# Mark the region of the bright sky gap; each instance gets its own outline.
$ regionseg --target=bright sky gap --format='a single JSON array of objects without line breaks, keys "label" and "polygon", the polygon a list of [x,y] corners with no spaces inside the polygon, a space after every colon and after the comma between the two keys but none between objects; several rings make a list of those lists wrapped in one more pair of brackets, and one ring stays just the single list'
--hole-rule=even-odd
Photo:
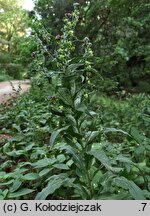
[{"label": "bright sky gap", "polygon": [[31,0],[23,0],[23,9],[25,9],[31,11],[33,9],[34,5],[33,1]]}]

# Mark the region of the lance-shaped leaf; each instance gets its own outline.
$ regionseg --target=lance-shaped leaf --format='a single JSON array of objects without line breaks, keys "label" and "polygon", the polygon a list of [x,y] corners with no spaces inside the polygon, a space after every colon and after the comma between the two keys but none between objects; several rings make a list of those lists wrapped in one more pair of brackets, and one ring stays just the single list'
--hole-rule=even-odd
[{"label": "lance-shaped leaf", "polygon": [[145,200],[144,193],[133,181],[130,181],[124,177],[117,177],[113,180],[113,184],[118,186],[126,190],[128,189],[130,194],[131,194],[132,197],[136,200]]},{"label": "lance-shaped leaf", "polygon": [[67,127],[64,127],[55,131],[51,134],[50,141],[49,145],[50,144],[52,146],[53,146],[56,139],[59,134],[63,131],[67,130],[70,126],[65,126]]},{"label": "lance-shaped leaf", "polygon": [[8,198],[15,198],[23,196],[33,192],[34,190],[26,188],[27,189],[21,189],[18,191],[13,193],[9,193],[8,196]]},{"label": "lance-shaped leaf", "polygon": [[107,170],[112,170],[110,159],[109,159],[103,150],[94,150],[87,152],[91,155],[92,155],[98,160],[105,166]]}]

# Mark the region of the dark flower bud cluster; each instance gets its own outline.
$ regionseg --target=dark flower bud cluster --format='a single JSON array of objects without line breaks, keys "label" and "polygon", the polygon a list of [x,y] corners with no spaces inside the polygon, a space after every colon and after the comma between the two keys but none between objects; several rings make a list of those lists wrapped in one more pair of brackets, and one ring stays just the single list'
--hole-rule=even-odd
[{"label": "dark flower bud cluster", "polygon": [[31,56],[33,57],[31,58],[36,58],[36,52],[32,52]]},{"label": "dark flower bud cluster", "polygon": [[73,18],[72,17],[72,14],[70,13],[65,13],[65,16],[69,19]]}]

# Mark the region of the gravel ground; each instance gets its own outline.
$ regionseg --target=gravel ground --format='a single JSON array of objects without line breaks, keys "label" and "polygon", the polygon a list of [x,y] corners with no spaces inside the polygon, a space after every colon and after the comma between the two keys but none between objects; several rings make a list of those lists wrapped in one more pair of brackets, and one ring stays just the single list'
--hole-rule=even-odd
[{"label": "gravel ground", "polygon": [[[28,90],[30,86],[29,84],[29,80],[20,81],[16,80],[15,81],[11,81],[11,83],[9,81],[3,82],[0,83],[0,104],[4,103],[12,97],[16,95],[15,92],[16,91],[19,89],[19,85],[21,87],[20,94],[22,94]],[[12,85],[10,84],[12,83]]]}]

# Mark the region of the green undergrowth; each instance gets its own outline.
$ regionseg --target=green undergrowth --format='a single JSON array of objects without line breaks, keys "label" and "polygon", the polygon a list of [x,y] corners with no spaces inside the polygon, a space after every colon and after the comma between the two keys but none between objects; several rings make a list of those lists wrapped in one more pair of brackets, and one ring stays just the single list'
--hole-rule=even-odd
[{"label": "green undergrowth", "polygon": [[[84,199],[88,200],[93,199],[131,199],[142,200],[150,198],[150,162],[149,158],[150,152],[150,100],[149,96],[142,94],[128,96],[124,99],[119,99],[102,95],[100,91],[96,88],[95,81],[101,78],[99,74],[93,67],[92,61],[93,53],[89,39],[86,37],[82,41],[83,54],[78,57],[74,56],[75,44],[76,39],[74,32],[79,17],[78,4],[74,4],[74,13],[67,15],[64,19],[64,25],[61,36],[56,36],[56,42],[43,26],[38,29],[44,38],[37,37],[37,51],[34,66],[37,72],[31,82],[31,87],[30,91],[22,96],[18,95],[17,99],[10,101],[9,105],[1,106],[0,115],[0,122],[1,134],[9,135],[10,139],[0,139],[0,199],[34,199],[38,200],[53,199]],[[45,41],[50,44],[53,41],[57,48],[57,53],[50,54],[45,46]]]},{"label": "green undergrowth", "polygon": [[[54,129],[58,127],[59,122],[58,117],[54,118],[53,113],[49,110],[53,101],[53,92],[46,93],[48,89],[47,84],[41,89],[38,87],[31,88],[30,92],[16,99],[9,108],[1,106],[0,124],[1,126],[1,134],[8,134],[12,137],[6,142],[1,142],[0,151],[1,164],[0,171],[0,175],[1,199],[92,199],[150,199],[149,189],[150,181],[149,175],[150,171],[149,152],[150,152],[149,141],[149,128],[150,123],[149,102],[149,96],[143,95],[144,94],[131,96],[123,100],[93,94],[90,100],[90,108],[97,112],[96,123],[98,130],[94,132],[87,132],[87,141],[92,141],[92,147],[84,159],[88,164],[84,167],[83,159],[78,150],[72,146],[68,146],[66,140],[60,132],[68,128],[59,129],[54,133]],[[57,136],[57,141],[53,149],[50,145],[52,134],[54,140]],[[91,196],[88,190],[93,187]],[[90,185],[87,186],[88,177]],[[68,139],[68,142],[74,141]]]}]

